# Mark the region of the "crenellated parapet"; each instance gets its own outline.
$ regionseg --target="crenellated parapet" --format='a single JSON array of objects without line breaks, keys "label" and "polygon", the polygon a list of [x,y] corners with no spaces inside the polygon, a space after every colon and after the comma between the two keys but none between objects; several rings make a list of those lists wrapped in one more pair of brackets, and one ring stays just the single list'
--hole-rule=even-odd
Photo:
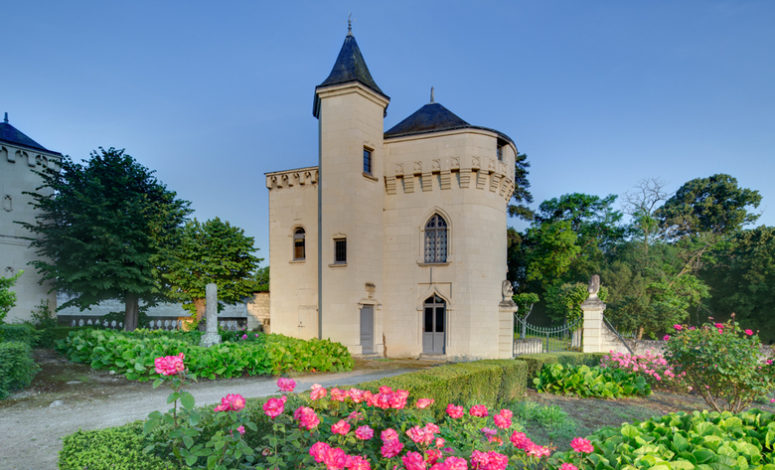
[{"label": "crenellated parapet", "polygon": [[319,171],[317,166],[311,167],[265,173],[266,179],[266,186],[270,191],[276,189],[308,186],[317,185],[319,178]]},{"label": "crenellated parapet", "polygon": [[514,189],[513,168],[505,163],[492,158],[476,157],[454,157],[433,159],[429,162],[420,161],[393,163],[386,168],[385,179],[385,190],[388,195],[395,195],[401,193],[428,192],[436,190],[473,189],[488,191],[496,194],[508,201],[511,197]]},{"label": "crenellated parapet", "polygon": [[19,148],[9,144],[0,144],[0,162],[15,164],[26,164],[29,168],[41,167],[57,169],[60,161],[60,157],[56,155],[37,151],[32,149]]}]

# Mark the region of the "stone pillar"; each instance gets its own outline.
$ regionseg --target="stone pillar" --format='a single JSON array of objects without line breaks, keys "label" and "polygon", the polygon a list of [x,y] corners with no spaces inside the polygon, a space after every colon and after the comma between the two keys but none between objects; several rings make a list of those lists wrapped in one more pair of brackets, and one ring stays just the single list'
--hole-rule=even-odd
[{"label": "stone pillar", "polygon": [[202,337],[200,341],[200,345],[206,347],[220,343],[221,339],[217,329],[218,325],[217,300],[217,285],[214,283],[210,283],[206,285],[206,309],[205,313],[206,319],[206,332]]},{"label": "stone pillar", "polygon": [[598,275],[594,275],[590,282],[589,293],[589,297],[580,305],[583,312],[583,326],[582,341],[583,345],[582,350],[585,353],[591,353],[604,352],[604,344],[605,326],[603,322],[603,313],[607,305],[599,299],[597,295],[600,283]]},{"label": "stone pillar", "polygon": [[508,359],[513,357],[514,349],[514,317],[519,307],[512,301],[509,303],[505,301],[499,304],[499,322],[498,345],[498,359]]}]

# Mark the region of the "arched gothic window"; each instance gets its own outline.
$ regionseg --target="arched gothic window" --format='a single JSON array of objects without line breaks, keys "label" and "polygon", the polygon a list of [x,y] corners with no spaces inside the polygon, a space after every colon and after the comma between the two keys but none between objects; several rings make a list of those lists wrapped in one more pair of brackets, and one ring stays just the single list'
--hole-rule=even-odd
[{"label": "arched gothic window", "polygon": [[294,261],[299,261],[305,259],[305,232],[303,228],[297,228],[294,233],[293,257]]},{"label": "arched gothic window", "polygon": [[434,214],[426,224],[424,236],[425,240],[424,255],[424,259],[425,263],[445,263],[447,260],[447,223],[445,219],[438,214]]}]

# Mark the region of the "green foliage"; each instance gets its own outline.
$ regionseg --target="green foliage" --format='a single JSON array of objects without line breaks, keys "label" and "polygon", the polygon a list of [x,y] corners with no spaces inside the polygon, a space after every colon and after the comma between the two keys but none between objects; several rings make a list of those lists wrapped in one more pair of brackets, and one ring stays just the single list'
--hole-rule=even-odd
[{"label": "green foliage", "polygon": [[578,236],[572,229],[570,221],[561,221],[557,222],[548,222],[528,230],[524,242],[527,250],[525,255],[526,275],[526,281],[548,282],[562,277],[569,269],[581,250],[576,241]]},{"label": "green foliage", "polygon": [[737,322],[732,319],[724,323],[706,323],[695,330],[682,326],[666,343],[665,359],[673,366],[677,375],[685,374],[684,379],[716,411],[728,410],[734,412],[742,411],[755,400],[764,398],[775,389],[775,367],[772,360],[767,361],[760,353],[760,339],[752,330],[743,331]]},{"label": "green foliage", "polygon": [[618,429],[605,428],[588,437],[594,447],[594,453],[582,456],[575,452],[556,453],[550,460],[551,468],[556,468],[563,462],[573,462],[581,470],[602,470],[650,468],[657,470],[682,469],[755,469],[770,470],[775,468],[775,454],[772,449],[775,438],[775,415],[757,410],[737,414],[703,411],[690,414],[672,413],[638,423],[624,424]]},{"label": "green foliage", "polygon": [[534,305],[540,301],[538,294],[527,292],[516,294],[512,297],[518,308],[518,314],[523,317],[530,314]]},{"label": "green foliage", "polygon": [[737,320],[745,324],[755,326],[762,340],[770,343],[775,342],[775,298],[772,294],[772,286],[775,286],[775,227],[760,226],[754,229],[738,233],[727,243],[719,245],[711,254],[712,260],[702,270],[701,277],[708,283],[712,297],[709,303],[710,309],[717,318],[726,318],[730,312],[735,312]]},{"label": "green foliage", "polygon": [[532,380],[538,392],[546,392],[583,397],[616,398],[635,396],[648,396],[651,392],[650,386],[644,377],[624,370],[585,366],[564,366],[560,364],[550,364],[542,368],[537,376]]},{"label": "green foliage", "polygon": [[510,203],[508,206],[508,215],[518,217],[529,221],[533,216],[533,211],[525,203],[533,203],[533,197],[529,190],[530,184],[527,176],[529,173],[528,169],[530,165],[527,159],[527,155],[523,153],[518,153],[515,158],[514,185],[514,189]]},{"label": "green foliage", "polygon": [[735,178],[726,174],[717,174],[706,178],[693,179],[680,187],[677,191],[656,213],[664,229],[672,236],[678,237],[706,232],[717,234],[728,234],[740,230],[743,225],[754,222],[759,216],[748,212],[748,207],[757,208],[762,198],[758,191],[739,187]]},{"label": "green foliage", "polygon": [[[171,298],[183,303],[183,307],[194,315],[204,313],[205,285],[212,282],[218,286],[218,303],[234,304],[256,291],[257,287],[251,276],[261,260],[252,254],[255,250],[253,237],[246,236],[243,229],[231,225],[217,217],[202,223],[195,219],[185,224],[178,244],[168,252],[162,276],[169,288]],[[197,312],[197,304],[201,311]]]},{"label": "green foliage", "polygon": [[[588,284],[580,283],[565,283],[560,285],[551,285],[547,289],[545,300],[547,309],[551,317],[556,321],[566,321],[571,322],[582,318],[583,314],[581,304],[589,297]],[[608,290],[606,286],[601,286],[598,295],[601,300],[605,302],[608,296]]]},{"label": "green foliage", "polygon": [[58,341],[65,339],[71,331],[75,330],[75,328],[66,326],[55,326],[36,330],[37,338],[34,347],[42,348],[53,349]]},{"label": "green foliage", "polygon": [[256,284],[255,288],[255,292],[269,292],[270,280],[270,266],[266,266],[257,269],[253,276],[253,278]]},{"label": "green foliage", "polygon": [[0,342],[0,399],[6,398],[11,392],[22,389],[30,385],[39,368],[32,358],[29,344],[19,341],[8,341],[6,342]]},{"label": "green foliage", "polygon": [[513,411],[515,418],[522,422],[525,429],[529,429],[533,434],[537,431],[541,431],[552,441],[556,443],[563,441],[568,442],[576,436],[575,433],[578,423],[572,418],[560,407],[556,405],[543,405],[530,401],[522,401],[509,404],[508,408]]},{"label": "green foliage", "polygon": [[143,424],[140,420],[123,426],[92,431],[79,431],[63,438],[63,447],[59,455],[59,469],[66,470],[171,470],[181,468],[171,462],[157,456],[144,453],[143,448],[150,443],[142,435]]},{"label": "green foliage", "polygon": [[153,173],[121,150],[100,148],[100,152],[92,152],[86,164],[76,163],[67,156],[61,160],[61,170],[47,169],[39,173],[44,181],[38,192],[28,193],[38,214],[35,224],[22,224],[37,235],[31,244],[39,258],[34,264],[43,279],[52,283],[53,288],[74,294],[73,298],[59,308],[75,305],[83,309],[107,299],[123,299],[128,304],[125,328],[131,330],[136,326],[136,313],[139,299],[154,301],[162,296],[157,269],[161,264],[161,255],[174,243],[179,226],[189,212],[188,203],[179,199],[154,177]]},{"label": "green foliage", "polygon": [[206,348],[196,345],[197,333],[158,332],[140,331],[131,333],[108,330],[84,329],[71,332],[66,339],[58,344],[58,348],[72,361],[90,364],[94,369],[112,369],[131,380],[147,381],[154,376],[154,358],[185,353],[187,367],[199,377],[210,379],[275,374],[291,371],[339,371],[351,369],[353,364],[350,354],[343,345],[326,340],[312,340],[306,341],[274,334],[270,335],[260,334],[258,341],[244,342],[226,342]]},{"label": "green foliage", "polygon": [[19,271],[18,273],[10,277],[4,277],[0,276],[0,324],[3,322],[7,314],[15,305],[17,297],[15,292],[11,290],[16,281],[23,273],[23,271]]},{"label": "green foliage", "polygon": [[0,341],[16,341],[21,342],[31,347],[35,345],[38,337],[38,332],[30,324],[0,324]]},{"label": "green foliage", "polygon": [[533,385],[532,378],[536,376],[545,365],[557,363],[565,365],[577,366],[580,365],[594,366],[599,364],[605,354],[599,353],[557,352],[559,353],[542,353],[521,355],[515,358],[515,361],[526,362],[528,366],[528,370],[527,374],[529,387]]},{"label": "green foliage", "polygon": [[33,310],[31,314],[31,324],[37,328],[42,329],[55,327],[58,325],[56,315],[49,307],[47,300],[41,300],[37,306]]}]

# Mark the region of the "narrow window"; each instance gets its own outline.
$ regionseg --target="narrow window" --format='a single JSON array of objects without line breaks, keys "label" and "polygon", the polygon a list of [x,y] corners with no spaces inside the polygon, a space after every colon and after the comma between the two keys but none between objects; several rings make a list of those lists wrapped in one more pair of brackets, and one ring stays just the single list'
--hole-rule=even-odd
[{"label": "narrow window", "polygon": [[496,152],[498,161],[503,161],[503,146],[501,145],[499,145]]},{"label": "narrow window", "polygon": [[334,241],[334,246],[335,250],[334,257],[334,264],[346,264],[347,260],[347,247],[346,238],[335,238]]},{"label": "narrow window", "polygon": [[445,263],[447,260],[447,224],[443,217],[438,214],[434,214],[429,220],[425,227],[425,250],[424,259],[426,263]]},{"label": "narrow window", "polygon": [[364,147],[363,152],[363,172],[370,175],[372,174],[372,150]]},{"label": "narrow window", "polygon": [[296,261],[305,260],[305,232],[303,228],[297,228],[294,233],[294,238],[293,259]]}]

